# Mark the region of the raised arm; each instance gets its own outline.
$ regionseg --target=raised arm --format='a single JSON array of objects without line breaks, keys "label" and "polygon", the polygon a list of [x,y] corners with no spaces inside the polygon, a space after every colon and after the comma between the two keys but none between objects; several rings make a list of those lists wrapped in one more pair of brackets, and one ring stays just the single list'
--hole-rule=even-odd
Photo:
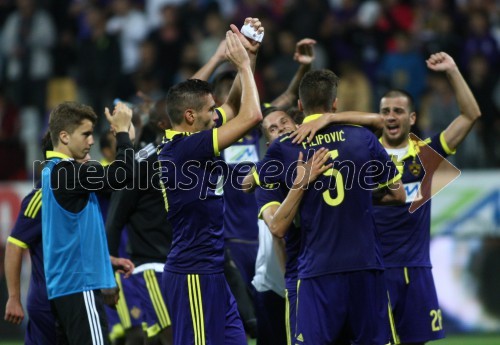
[{"label": "raised arm", "polygon": [[332,113],[326,113],[314,120],[300,125],[298,129],[289,135],[293,139],[293,143],[298,143],[303,142],[307,137],[307,142],[311,142],[317,131],[331,124],[337,123],[352,124],[368,127],[375,132],[383,129],[383,116],[377,113],[368,113],[353,111],[346,111],[348,112]]},{"label": "raised arm", "polygon": [[224,38],[220,43],[216,51],[206,64],[201,67],[190,79],[198,79],[202,80],[207,81],[214,72],[220,65],[226,61],[226,57],[225,53],[226,49],[226,42]]},{"label": "raised arm", "polygon": [[279,96],[271,102],[272,106],[273,106],[285,109],[295,104],[298,97],[298,89],[303,76],[310,70],[315,57],[314,52],[314,46],[316,43],[315,39],[305,38],[297,42],[294,56],[294,60],[300,64],[294,76],[287,89]]},{"label": "raised arm", "polygon": [[9,241],[8,241],[6,246],[4,264],[6,283],[7,281],[8,298],[5,309],[5,314],[4,319],[8,322],[15,324],[21,324],[24,318],[24,311],[21,302],[20,281],[20,277],[22,262],[22,257],[24,249],[17,245]]},{"label": "raised arm", "polygon": [[251,129],[259,123],[262,119],[262,114],[260,108],[259,98],[252,70],[249,56],[235,32],[240,32],[233,24],[231,27],[233,31],[228,31],[226,35],[226,53],[229,60],[237,67],[241,82],[242,89],[241,98],[241,103],[246,105],[240,108],[237,116],[231,121],[217,129],[217,135],[218,149],[223,150],[241,138]]},{"label": "raised arm", "polygon": [[426,62],[429,69],[439,72],[445,72],[455,93],[460,110],[459,116],[451,122],[444,132],[444,138],[449,150],[454,151],[463,140],[472,128],[477,119],[481,116],[481,112],[475,98],[451,56],[441,51],[440,53],[432,54]]},{"label": "raised arm", "polygon": [[[242,81],[239,69],[238,73],[233,83],[230,91],[225,103],[221,105],[225,112],[227,120],[230,120],[238,114],[242,103]],[[235,25],[231,25],[231,30],[235,33],[247,52],[250,60],[250,66],[252,74],[255,68],[258,50],[261,44],[242,35]],[[245,24],[250,23],[254,29],[260,33],[264,31],[260,21],[258,18],[245,18]]]}]

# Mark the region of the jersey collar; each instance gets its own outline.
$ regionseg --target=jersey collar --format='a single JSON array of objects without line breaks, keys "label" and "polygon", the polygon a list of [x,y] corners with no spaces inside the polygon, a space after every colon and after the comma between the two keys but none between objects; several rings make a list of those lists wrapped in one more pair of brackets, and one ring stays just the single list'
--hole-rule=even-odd
[{"label": "jersey collar", "polygon": [[[408,150],[407,154],[400,159],[398,159],[398,161],[402,161],[410,157],[416,157],[419,152],[418,143],[410,139],[409,140],[408,146]],[[379,140],[380,143],[383,144],[382,137],[380,137]]]},{"label": "jersey collar", "polygon": [[188,136],[194,133],[188,132],[184,132],[176,131],[171,129],[167,129],[165,132],[165,136],[167,140],[172,140],[175,136],[179,135]]},{"label": "jersey collar", "polygon": [[49,151],[51,150],[47,151],[46,152],[46,158],[49,159],[53,158],[70,159],[74,159],[69,156],[60,152],[54,151]]},{"label": "jersey collar", "polygon": [[319,114],[312,114],[305,117],[302,123],[307,123],[317,119],[322,116],[324,115],[321,113]]}]

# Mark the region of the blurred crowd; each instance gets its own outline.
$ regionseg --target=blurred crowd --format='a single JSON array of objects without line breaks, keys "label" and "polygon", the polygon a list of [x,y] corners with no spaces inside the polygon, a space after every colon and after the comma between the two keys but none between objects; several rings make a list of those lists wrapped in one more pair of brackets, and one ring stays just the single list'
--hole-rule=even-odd
[{"label": "blurred crowd", "polygon": [[[91,105],[99,115],[118,98],[137,105],[143,102],[137,91],[154,100],[161,99],[171,85],[191,77],[214,54],[230,23],[241,26],[246,16],[260,17],[267,35],[259,53],[255,75],[262,101],[270,100],[281,94],[295,74],[298,64],[293,58],[296,41],[306,37],[316,39],[314,68],[330,68],[340,76],[339,109],[377,112],[380,95],[389,88],[405,89],[415,97],[417,108],[417,124],[413,132],[424,137],[442,130],[459,112],[454,95],[445,76],[433,73],[426,68],[425,60],[431,53],[445,51],[453,57],[464,75],[480,105],[482,116],[453,159],[459,168],[500,168],[500,162],[500,38],[500,6],[496,0],[425,0],[421,1],[387,0],[372,1],[350,0],[15,0],[0,0],[0,160],[9,163],[0,165],[0,180],[21,180],[30,178],[32,162],[41,158],[39,141],[46,129],[50,108],[64,100],[76,100]],[[107,130],[103,120],[96,129],[98,135]],[[147,122],[147,116],[139,112],[136,121]]]}]

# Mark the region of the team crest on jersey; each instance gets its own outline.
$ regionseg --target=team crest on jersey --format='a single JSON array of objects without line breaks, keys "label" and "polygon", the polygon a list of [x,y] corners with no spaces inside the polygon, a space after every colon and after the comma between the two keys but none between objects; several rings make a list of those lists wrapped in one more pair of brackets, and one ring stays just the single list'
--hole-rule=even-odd
[{"label": "team crest on jersey", "polygon": [[422,165],[418,163],[414,162],[413,163],[409,165],[409,169],[411,173],[415,176],[419,176],[421,172],[422,168]]},{"label": "team crest on jersey", "polygon": [[135,319],[139,319],[139,318],[141,315],[141,309],[137,308],[139,307],[134,306],[130,311],[131,316]]}]

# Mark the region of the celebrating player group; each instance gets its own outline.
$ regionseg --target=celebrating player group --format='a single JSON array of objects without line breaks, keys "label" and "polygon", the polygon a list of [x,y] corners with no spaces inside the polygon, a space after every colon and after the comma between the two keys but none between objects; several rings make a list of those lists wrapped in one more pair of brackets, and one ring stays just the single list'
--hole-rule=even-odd
[{"label": "celebrating player group", "polygon": [[[246,18],[241,29],[231,24],[213,57],[189,79],[172,86],[162,100],[143,99],[154,134],[147,137],[132,124],[134,115],[129,103],[121,102],[103,112],[111,130],[99,139],[104,161],[96,162],[89,156],[99,111],[77,102],[63,102],[52,110],[42,147],[45,157],[40,181],[22,202],[21,210],[7,243],[5,263],[9,294],[4,319],[18,325],[25,317],[19,290],[23,250],[29,249],[33,267],[26,307],[28,318],[25,339],[26,344],[116,344],[247,345],[249,337],[264,345],[349,345],[421,344],[445,337],[429,254],[431,201],[410,214],[409,205],[416,199],[425,174],[419,151],[426,144],[443,157],[454,154],[481,114],[476,101],[451,56],[439,51],[426,59],[427,69],[447,75],[461,110],[447,128],[425,140],[413,140],[409,135],[417,117],[414,99],[406,90],[390,89],[381,97],[379,111],[372,113],[353,111],[337,112],[339,79],[333,71],[313,68],[315,39],[305,38],[297,42],[293,58],[299,66],[287,89],[274,100],[260,100],[254,74],[259,47],[266,42],[264,26],[258,18]],[[222,63],[232,65],[232,69],[212,76]]]}]

